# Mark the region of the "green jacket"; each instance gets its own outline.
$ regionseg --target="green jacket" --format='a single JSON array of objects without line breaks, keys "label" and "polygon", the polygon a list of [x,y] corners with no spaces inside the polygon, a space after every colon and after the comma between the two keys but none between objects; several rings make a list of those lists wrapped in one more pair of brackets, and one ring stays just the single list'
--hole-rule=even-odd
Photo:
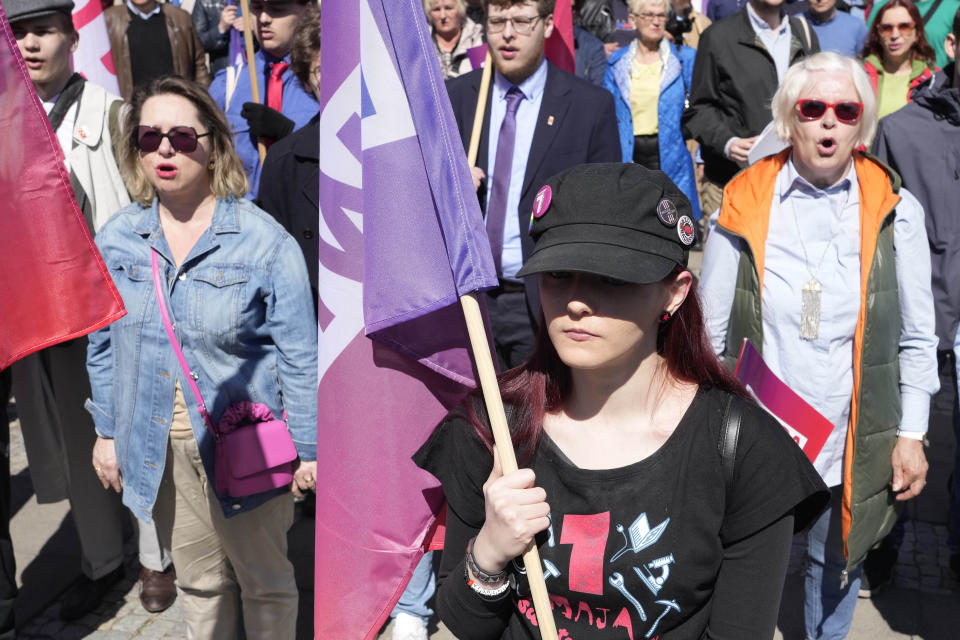
[{"label": "green jacket", "polygon": [[[900,179],[895,172],[867,154],[855,153],[854,157],[860,191],[861,267],[861,308],[854,338],[853,393],[844,460],[842,527],[848,571],[861,564],[870,548],[887,534],[896,520],[896,501],[889,487],[892,477],[891,457],[901,416],[898,354],[901,329],[893,236],[894,208],[899,202]],[[734,300],[729,321],[723,358],[731,366],[735,364],[743,338],[749,338],[759,351],[763,346],[763,332],[761,292],[766,239],[776,177],[789,155],[789,149],[761,161],[736,176],[725,188],[718,224],[729,233],[745,241],[739,262]]]}]

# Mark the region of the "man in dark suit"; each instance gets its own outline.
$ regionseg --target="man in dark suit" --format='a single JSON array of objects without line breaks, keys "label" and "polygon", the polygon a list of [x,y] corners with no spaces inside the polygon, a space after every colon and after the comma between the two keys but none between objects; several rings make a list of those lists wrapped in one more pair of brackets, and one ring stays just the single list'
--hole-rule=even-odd
[{"label": "man in dark suit", "polygon": [[[533,351],[535,320],[540,314],[535,278],[523,282],[515,276],[534,246],[527,233],[535,197],[547,178],[567,168],[583,163],[620,161],[621,155],[612,95],[602,89],[554,67],[544,59],[544,43],[553,30],[553,0],[487,0],[487,38],[495,72],[487,99],[476,165],[472,170],[500,278],[500,287],[487,295],[488,311],[496,347],[502,365],[514,367]],[[480,89],[481,69],[449,81],[447,87],[461,136],[468,147]]]}]

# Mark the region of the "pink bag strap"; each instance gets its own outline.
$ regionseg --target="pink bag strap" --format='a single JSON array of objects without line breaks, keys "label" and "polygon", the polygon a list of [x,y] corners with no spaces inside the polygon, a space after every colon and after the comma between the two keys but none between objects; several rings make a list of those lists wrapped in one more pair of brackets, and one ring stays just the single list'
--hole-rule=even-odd
[{"label": "pink bag strap", "polygon": [[152,267],[155,290],[158,304],[169,341],[174,350],[189,385],[198,403],[200,413],[206,427],[213,437],[219,441],[221,434],[213,427],[213,422],[207,410],[199,389],[196,383],[197,375],[191,372],[173,329],[164,292],[158,264],[158,254],[155,249],[151,249],[152,255]]}]

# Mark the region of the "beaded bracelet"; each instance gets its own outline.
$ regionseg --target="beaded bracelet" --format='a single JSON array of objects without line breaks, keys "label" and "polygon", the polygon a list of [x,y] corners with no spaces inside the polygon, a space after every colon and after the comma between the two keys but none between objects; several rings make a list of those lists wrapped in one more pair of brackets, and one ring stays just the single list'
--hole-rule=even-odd
[{"label": "beaded bracelet", "polygon": [[501,596],[507,592],[511,585],[509,581],[505,580],[497,587],[489,588],[483,583],[478,580],[472,579],[470,574],[470,570],[465,565],[465,578],[468,585],[471,589],[485,599],[492,600],[498,600]]}]

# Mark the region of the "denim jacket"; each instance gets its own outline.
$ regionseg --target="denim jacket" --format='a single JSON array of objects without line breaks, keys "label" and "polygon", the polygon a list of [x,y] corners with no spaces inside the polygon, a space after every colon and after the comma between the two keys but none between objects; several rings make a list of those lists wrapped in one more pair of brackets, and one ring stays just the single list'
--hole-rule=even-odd
[{"label": "denim jacket", "polygon": [[[151,264],[151,248],[157,250],[175,331],[215,425],[226,407],[242,399],[266,404],[278,419],[286,409],[289,429],[301,460],[316,460],[317,398],[317,336],[310,285],[302,253],[294,239],[271,217],[245,199],[218,199],[212,221],[178,269],[175,265],[160,225],[156,198],[149,208],[135,203],[121,209],[100,230],[95,240],[125,305],[128,315],[89,336],[88,361],[92,398],[86,402],[100,436],[113,439],[123,479],[123,502],[142,520],[150,522],[165,463],[177,379],[189,409],[192,428],[210,484],[214,486],[214,438],[208,433],[164,328],[155,294]],[[226,518],[254,508],[285,489],[239,498],[217,495]]]}]

